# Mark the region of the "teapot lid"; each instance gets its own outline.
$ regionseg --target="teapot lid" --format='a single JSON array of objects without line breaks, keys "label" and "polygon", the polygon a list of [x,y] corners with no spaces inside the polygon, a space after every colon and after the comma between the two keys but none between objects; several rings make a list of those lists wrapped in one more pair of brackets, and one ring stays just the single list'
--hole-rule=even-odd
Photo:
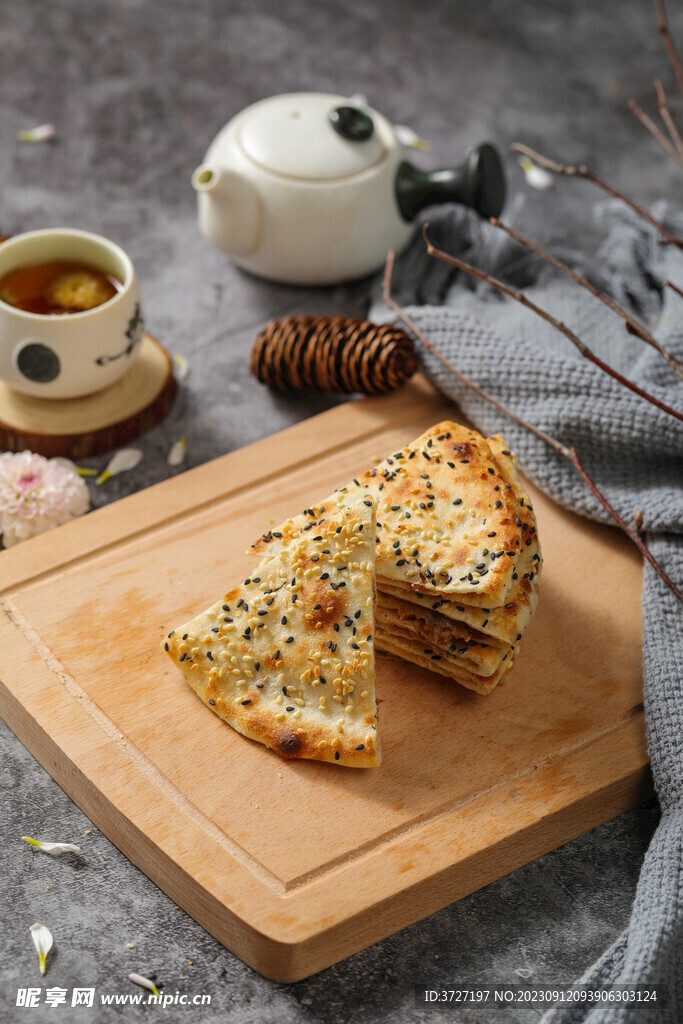
[{"label": "teapot lid", "polygon": [[387,147],[382,136],[386,131],[384,119],[367,107],[360,107],[347,98],[333,94],[311,93],[292,93],[274,97],[258,102],[243,112],[238,131],[238,139],[243,150],[252,161],[271,172],[295,178],[326,180],[354,175],[370,168],[384,157]]}]

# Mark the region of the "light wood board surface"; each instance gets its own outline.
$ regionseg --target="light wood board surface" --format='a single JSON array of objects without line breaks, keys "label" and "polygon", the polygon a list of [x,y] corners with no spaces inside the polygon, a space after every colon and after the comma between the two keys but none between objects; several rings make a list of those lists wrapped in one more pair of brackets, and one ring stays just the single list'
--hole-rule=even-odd
[{"label": "light wood board surface", "polygon": [[531,487],[545,561],[539,607],[510,676],[488,696],[480,696],[405,662],[377,658],[383,762],[381,768],[360,770],[313,762],[289,761],[234,732],[203,705],[158,646],[161,636],[213,602],[255,566],[244,550],[260,533],[316,500],[443,418],[459,414],[417,378],[402,393],[350,403],[165,482],[0,554],[0,710],[12,729],[60,784],[124,853],[221,942],[264,975],[285,982],[305,977],[426,915],[634,805],[640,794],[647,763],[641,681],[640,558],[621,535],[565,512]]}]

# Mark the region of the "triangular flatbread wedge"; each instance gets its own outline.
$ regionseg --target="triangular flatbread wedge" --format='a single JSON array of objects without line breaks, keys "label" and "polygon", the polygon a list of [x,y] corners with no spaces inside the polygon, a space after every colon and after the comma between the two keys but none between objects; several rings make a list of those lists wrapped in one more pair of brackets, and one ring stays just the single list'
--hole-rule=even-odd
[{"label": "triangular flatbread wedge", "polygon": [[354,767],[378,766],[381,759],[374,680],[374,562],[376,542],[375,502],[366,496],[313,521],[314,527],[292,537],[239,586],[233,588],[205,612],[169,634],[162,645],[203,701],[218,715],[244,735],[262,743],[286,758],[309,758]]},{"label": "triangular flatbread wedge", "polygon": [[[271,530],[252,546],[253,554],[266,554],[270,546],[296,533],[336,503],[367,494],[377,498],[378,549],[376,559],[377,583],[406,586],[430,595],[463,596],[474,606],[503,607],[520,552],[527,540],[520,515],[519,499],[513,484],[503,474],[487,441],[475,431],[446,420],[429,429],[420,437],[309,510],[289,521],[287,533]],[[510,454],[506,449],[501,454],[504,459]]]}]

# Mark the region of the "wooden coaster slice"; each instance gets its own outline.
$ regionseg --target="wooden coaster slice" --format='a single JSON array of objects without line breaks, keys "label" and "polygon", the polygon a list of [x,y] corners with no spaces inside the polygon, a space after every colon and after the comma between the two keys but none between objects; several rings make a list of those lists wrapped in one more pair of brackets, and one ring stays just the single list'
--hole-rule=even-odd
[{"label": "wooden coaster slice", "polygon": [[20,394],[0,381],[0,449],[15,451],[28,449],[48,457],[59,456],[79,458],[102,454],[131,442],[161,422],[169,411],[177,392],[172,362],[167,352],[155,338],[147,334],[143,339],[138,357],[126,374],[111,386],[94,394],[72,399],[48,399]]}]

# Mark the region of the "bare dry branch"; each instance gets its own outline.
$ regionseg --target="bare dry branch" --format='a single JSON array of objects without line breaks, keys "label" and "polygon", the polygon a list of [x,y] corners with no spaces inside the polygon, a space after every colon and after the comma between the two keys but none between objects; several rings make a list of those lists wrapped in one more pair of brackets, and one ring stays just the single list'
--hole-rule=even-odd
[{"label": "bare dry branch", "polygon": [[550,324],[570,341],[582,355],[624,386],[660,409],[679,420],[683,421],[683,414],[664,403],[626,378],[595,355],[581,339],[565,324],[550,313],[530,300],[527,296],[487,273],[435,247],[429,239],[427,232],[428,225],[426,223],[423,227],[423,234],[429,254],[487,283],[502,293],[512,298]]},{"label": "bare dry branch", "polygon": [[665,91],[661,81],[657,79],[654,83],[657,94],[657,108],[678,153],[683,155],[683,142],[668,108]]},{"label": "bare dry branch", "polygon": [[599,502],[615,522],[638,548],[672,592],[683,602],[683,594],[654,558],[636,530],[628,525],[609,504],[583,466],[575,447],[568,448],[556,439],[529,423],[464,374],[431,345],[425,334],[391,296],[391,284],[395,259],[395,253],[392,249],[387,256],[383,285],[383,296],[386,303],[397,315],[408,329],[418,338],[426,350],[439,360],[444,367],[475,393],[547,444],[566,459],[570,461]]},{"label": "bare dry branch", "polygon": [[600,300],[624,320],[628,332],[655,348],[667,361],[676,375],[683,381],[683,367],[678,359],[661,345],[645,327],[631,315],[584,277],[576,272],[570,267],[543,249],[533,241],[527,238],[495,217],[490,217],[490,223],[504,231],[511,237],[561,271]]},{"label": "bare dry branch", "polygon": [[[638,548],[660,577],[672,591],[679,600],[683,601],[683,593],[670,578],[651,553],[637,530],[624,521],[608,502],[587,473],[582,464],[576,449],[571,447],[571,461],[582,478],[597,499],[622,530]],[[640,522],[642,525],[642,512],[640,512]],[[636,522],[638,516],[638,512],[636,512]]]},{"label": "bare dry branch", "polygon": [[657,28],[662,37],[663,42],[667,52],[668,58],[675,75],[680,90],[683,95],[683,67],[679,58],[674,44],[669,32],[666,12],[663,0],[655,0],[658,14],[658,23]]},{"label": "bare dry branch", "polygon": [[665,287],[667,286],[673,290],[678,295],[683,298],[683,289],[668,279],[664,283]]},{"label": "bare dry branch", "polygon": [[421,342],[426,349],[463,383],[481,397],[534,434],[566,458],[571,458],[570,450],[541,430],[526,421],[493,396],[488,393],[447,360],[438,350],[433,347],[425,335],[408,315],[391,296],[391,283],[395,258],[395,250],[390,250],[387,256],[383,286],[383,298],[387,305],[394,310],[403,323],[408,327]]},{"label": "bare dry branch", "polygon": [[673,159],[674,159],[683,167],[683,156],[674,147],[654,122],[642,109],[634,98],[628,100],[627,106],[642,124],[646,128]]},{"label": "bare dry branch", "polygon": [[565,165],[544,156],[522,143],[513,143],[512,149],[527,156],[539,165],[560,175],[578,177],[583,178],[591,182],[608,194],[622,201],[637,214],[649,223],[669,243],[683,249],[683,240],[677,238],[660,222],[653,217],[648,211],[589,170],[586,165]]}]

